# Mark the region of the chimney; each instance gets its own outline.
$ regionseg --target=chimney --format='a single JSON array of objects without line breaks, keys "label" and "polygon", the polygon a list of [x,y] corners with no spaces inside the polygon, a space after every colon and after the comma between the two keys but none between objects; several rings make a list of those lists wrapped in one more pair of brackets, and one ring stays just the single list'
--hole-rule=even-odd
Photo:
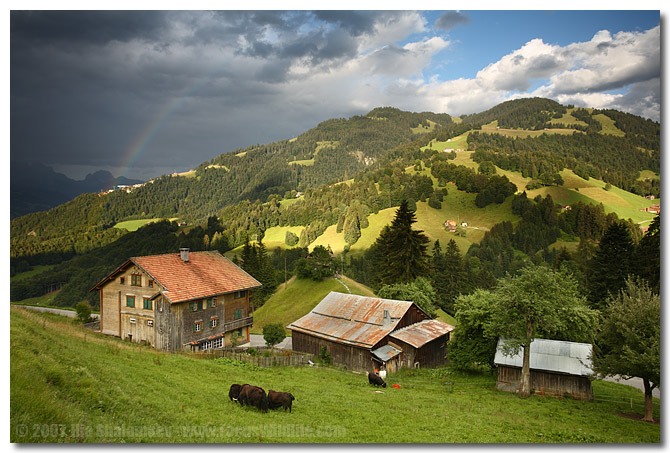
[{"label": "chimney", "polygon": [[189,248],[181,248],[180,251],[180,258],[185,262],[189,262]]},{"label": "chimney", "polygon": [[391,319],[390,314],[388,310],[384,310],[383,313],[383,325],[386,326],[387,326],[391,324]]}]

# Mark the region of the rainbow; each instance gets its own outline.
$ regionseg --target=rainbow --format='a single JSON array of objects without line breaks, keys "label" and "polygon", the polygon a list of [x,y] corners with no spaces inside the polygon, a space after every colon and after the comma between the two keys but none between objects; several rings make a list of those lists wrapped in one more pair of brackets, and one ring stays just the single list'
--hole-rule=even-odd
[{"label": "rainbow", "polygon": [[164,104],[153,118],[142,130],[133,141],[124,154],[120,164],[122,171],[120,176],[126,176],[127,171],[134,166],[153,139],[168,121],[183,105],[193,94],[214,78],[214,74],[210,74],[195,83],[185,90],[183,94],[175,97]]}]

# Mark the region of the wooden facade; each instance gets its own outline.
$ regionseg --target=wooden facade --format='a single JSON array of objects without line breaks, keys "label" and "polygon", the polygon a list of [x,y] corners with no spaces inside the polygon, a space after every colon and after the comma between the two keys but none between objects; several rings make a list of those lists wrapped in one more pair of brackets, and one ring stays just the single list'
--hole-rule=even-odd
[{"label": "wooden facade", "polygon": [[[587,376],[579,376],[531,369],[530,373],[531,381],[531,388],[536,395],[555,397],[564,397],[567,395],[574,399],[585,400],[590,400],[592,396],[591,382]],[[516,392],[520,388],[522,368],[498,365],[498,376],[496,386],[497,389],[510,392]]]},{"label": "wooden facade", "polygon": [[[222,293],[208,293],[206,286],[201,279],[194,284],[185,283],[180,288],[179,281],[181,260],[169,259],[161,260],[162,256],[143,257],[129,260],[93,288],[100,293],[100,329],[102,333],[138,343],[145,342],[158,349],[167,351],[190,350],[198,351],[249,342],[249,331],[254,319],[249,315],[249,286],[258,282],[218,253],[202,252],[201,257],[192,253],[191,258],[197,258],[194,270],[200,276],[200,270],[213,271],[213,275],[231,274],[241,282]],[[173,267],[165,270],[166,277],[161,281],[162,268],[155,266],[165,262]],[[140,263],[150,263],[154,266],[149,273]],[[215,292],[224,289],[214,281]],[[192,297],[198,291],[207,297]],[[170,281],[170,292],[163,282]],[[242,277],[234,275],[238,270]],[[186,272],[184,279],[189,279]],[[227,284],[228,280],[221,279]]]}]

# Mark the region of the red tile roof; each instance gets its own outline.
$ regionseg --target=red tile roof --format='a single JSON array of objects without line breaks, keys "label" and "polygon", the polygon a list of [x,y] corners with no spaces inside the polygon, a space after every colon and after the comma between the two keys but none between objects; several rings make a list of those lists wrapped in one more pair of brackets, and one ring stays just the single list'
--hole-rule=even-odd
[{"label": "red tile roof", "polygon": [[182,260],[179,253],[138,257],[134,257],[129,260],[137,265],[155,280],[163,289],[162,293],[173,303],[182,302],[256,288],[262,286],[259,282],[227,258],[215,251],[206,252],[190,252],[188,263]]}]

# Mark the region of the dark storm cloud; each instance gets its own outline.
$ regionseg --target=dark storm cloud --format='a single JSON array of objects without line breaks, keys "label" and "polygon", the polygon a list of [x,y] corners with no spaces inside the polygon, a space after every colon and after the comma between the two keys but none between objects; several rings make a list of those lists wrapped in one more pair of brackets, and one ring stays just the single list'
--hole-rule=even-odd
[{"label": "dark storm cloud", "polygon": [[354,36],[359,36],[365,33],[369,33],[373,32],[377,17],[380,13],[376,13],[361,11],[314,11],[316,18],[325,22],[336,24],[343,29],[348,31]]},{"label": "dark storm cloud", "polygon": [[462,13],[454,11],[449,11],[444,13],[436,20],[435,25],[438,28],[447,31],[451,30],[455,26],[459,24],[466,24],[470,23],[470,16],[466,13]]},{"label": "dark storm cloud", "polygon": [[166,24],[164,14],[160,12],[146,11],[38,11],[11,11],[10,28],[12,42],[35,41],[56,44],[60,42],[100,44],[115,40],[124,42],[136,38],[154,39]]}]

